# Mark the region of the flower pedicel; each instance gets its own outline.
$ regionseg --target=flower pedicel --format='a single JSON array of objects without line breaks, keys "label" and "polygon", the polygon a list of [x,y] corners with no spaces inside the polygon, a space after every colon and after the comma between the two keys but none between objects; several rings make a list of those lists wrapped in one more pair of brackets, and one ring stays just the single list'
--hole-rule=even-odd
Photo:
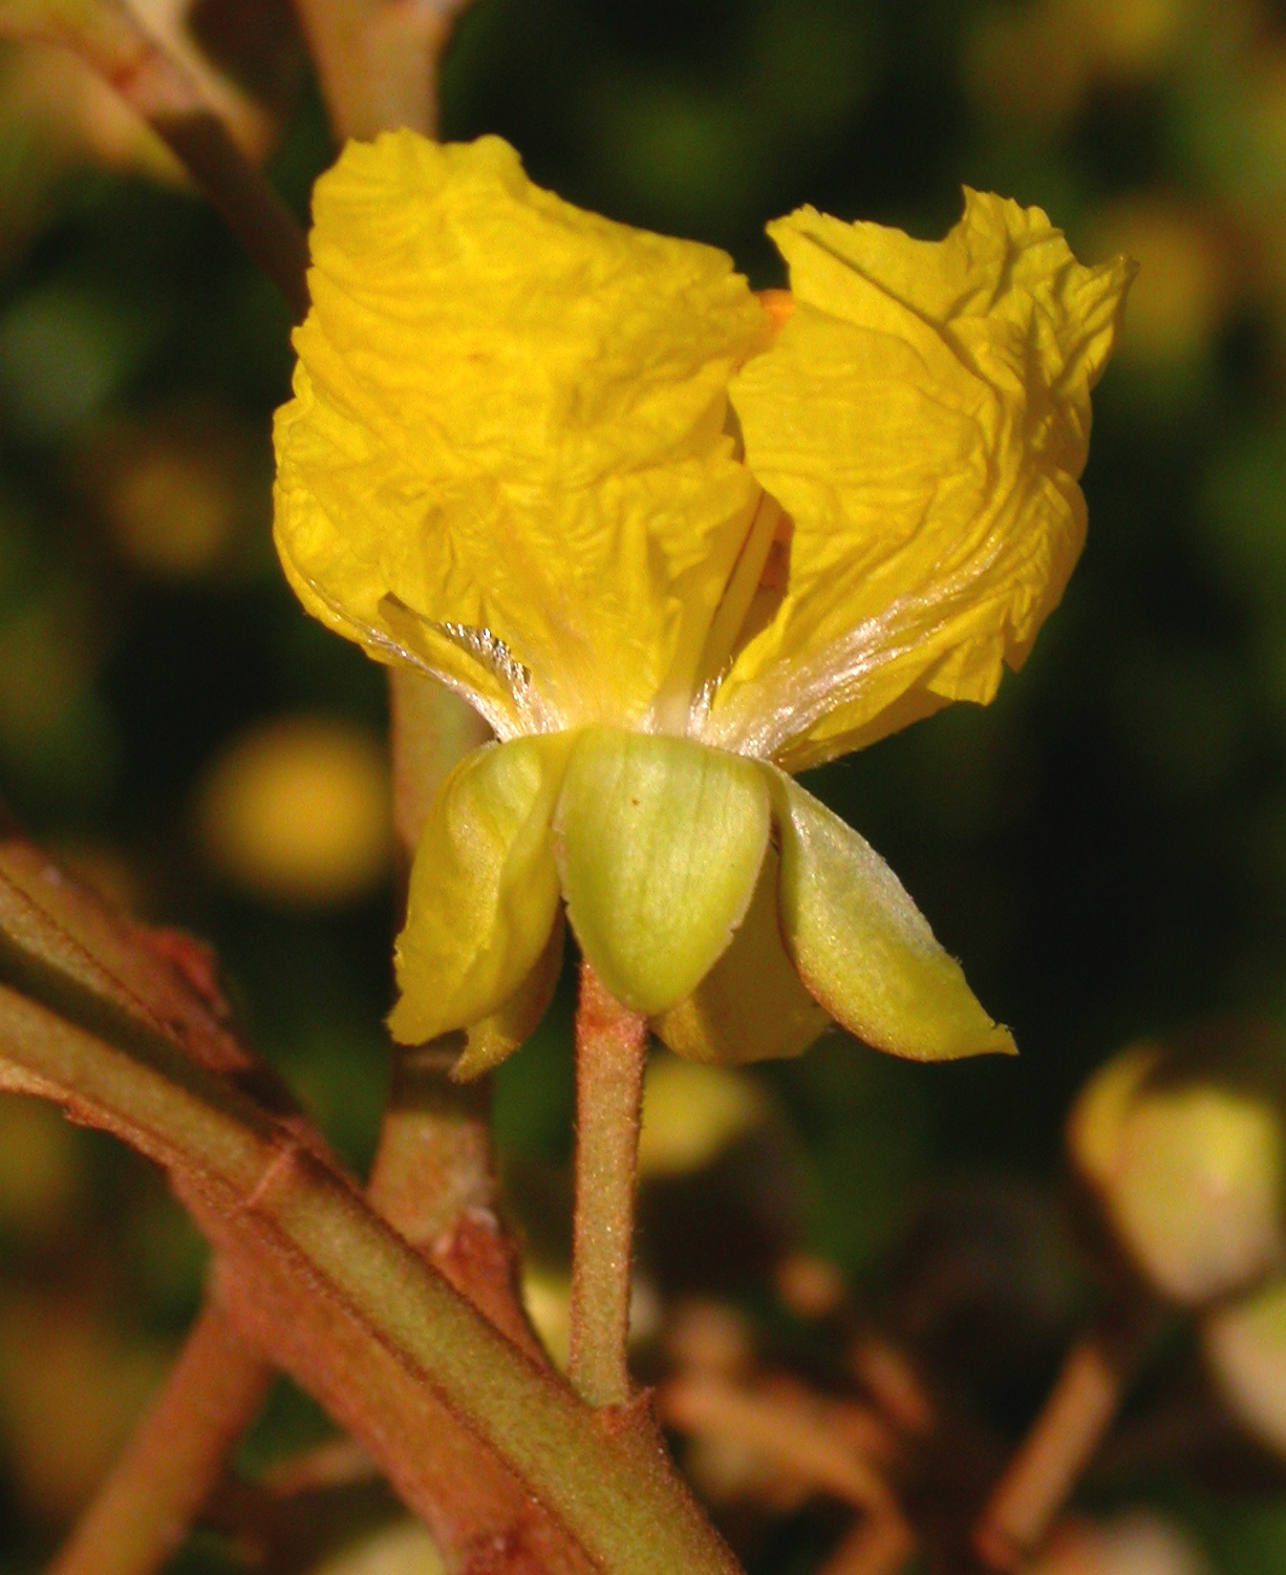
[{"label": "flower pedicel", "polygon": [[861,838],[787,775],[867,744],[956,699],[991,700],[1005,663],[1017,668],[1062,590],[1082,544],[1090,391],[1110,352],[1132,266],[1122,259],[1086,269],[1040,210],[968,191],[963,219],[940,244],[802,209],[768,228],[789,266],[791,290],[757,297],[718,250],[633,229],[576,208],[532,184],[503,140],[441,146],[405,130],[349,146],[315,190],[311,313],[298,332],[294,398],[277,415],[276,539],[288,577],[309,611],[383,661],[409,663],[466,696],[497,735],[458,764],[439,792],[414,859],[391,1030],[404,1043],[467,1029],[458,1075],[480,1073],[519,1045],[545,1010],[559,969],[564,904],[582,950],[607,988],[681,1054],[729,1062],[800,1053],[832,1018],[872,1046],[924,1060],[1012,1050],[890,869]]}]

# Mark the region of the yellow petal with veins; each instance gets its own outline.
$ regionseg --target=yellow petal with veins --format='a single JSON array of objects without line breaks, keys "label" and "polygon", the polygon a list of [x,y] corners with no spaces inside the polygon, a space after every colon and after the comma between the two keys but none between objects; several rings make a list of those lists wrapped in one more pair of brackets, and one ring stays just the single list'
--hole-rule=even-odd
[{"label": "yellow petal with veins", "polygon": [[709,626],[759,497],[725,430],[727,377],[768,341],[770,319],[721,251],[633,229],[576,208],[529,182],[513,149],[496,137],[442,146],[404,130],[349,146],[315,188],[310,316],[296,334],[295,398],[277,416],[276,540],[289,578],[310,611],[381,658],[416,661],[472,696],[502,736],[602,721],[625,725],[683,714]]},{"label": "yellow petal with veins", "polygon": [[549,825],[576,734],[552,734],[486,745],[466,757],[446,779],[423,827],[411,874],[406,923],[396,945],[395,962],[400,998],[389,1019],[390,1032],[397,1041],[412,1044],[485,1021],[510,1003],[541,959],[558,916],[559,886]]},{"label": "yellow petal with veins", "polygon": [[920,911],[889,867],[853,829],[781,772],[765,766],[772,788],[781,849],[780,916],[784,941],[810,994],[846,1029],[875,1048],[915,1060],[951,1060],[989,1052],[1016,1053],[1009,1030],[993,1022],[969,989],[959,964],[942,949]]},{"label": "yellow petal with veins", "polygon": [[1084,501],[1076,481],[1085,463],[1090,423],[1089,393],[1110,352],[1132,266],[1122,258],[1095,268],[1081,267],[1041,210],[969,191],[964,217],[944,242],[924,242],[872,223],[847,224],[805,208],[769,228],[789,264],[796,307],[768,352],[748,363],[732,381],[732,399],[744,433],[747,464],[792,518],[782,596],[770,623],[749,635],[716,699],[703,736],[713,744],[771,758],[792,771],[862,746],[954,699],[990,700],[1004,664],[1020,666],[1042,621],[1057,602],[1083,542]]}]

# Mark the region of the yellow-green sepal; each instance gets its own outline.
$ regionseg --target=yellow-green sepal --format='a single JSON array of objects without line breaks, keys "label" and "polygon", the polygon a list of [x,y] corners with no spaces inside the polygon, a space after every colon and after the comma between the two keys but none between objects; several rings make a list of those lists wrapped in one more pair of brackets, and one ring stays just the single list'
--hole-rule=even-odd
[{"label": "yellow-green sepal", "polygon": [[387,1023],[395,1040],[417,1044],[449,1031],[481,1023],[505,1006],[532,972],[545,949],[558,912],[559,885],[549,825],[576,734],[552,732],[483,746],[464,759],[446,779],[423,828],[411,872],[407,919],[396,946],[395,965],[401,996]]},{"label": "yellow-green sepal", "polygon": [[729,1065],[800,1055],[828,1027],[829,1016],[805,989],[782,943],[778,915],[779,857],[769,845],[750,906],[729,947],[691,995],[650,1023],[654,1032],[673,1052],[693,1060]]},{"label": "yellow-green sepal", "polygon": [[465,1047],[449,1074],[456,1082],[468,1081],[492,1070],[526,1042],[542,1019],[554,995],[562,966],[566,926],[560,906],[546,945],[535,965],[512,996],[491,1015],[468,1028]]},{"label": "yellow-green sepal", "polygon": [[853,829],[774,766],[762,767],[772,784],[782,863],[779,895],[782,936],[806,989],[836,1021],[870,1046],[912,1059],[928,1061],[956,1059],[989,1052],[1016,1053],[1010,1031],[994,1022],[969,989],[959,964],[938,944],[927,922],[891,869]]},{"label": "yellow-green sepal", "polygon": [[569,759],[554,821],[556,851],[569,918],[583,952],[608,990],[633,1010],[654,1017],[689,996],[728,947],[751,902],[769,836],[770,804],[767,782],[756,763],[682,738],[591,727],[580,734]]}]

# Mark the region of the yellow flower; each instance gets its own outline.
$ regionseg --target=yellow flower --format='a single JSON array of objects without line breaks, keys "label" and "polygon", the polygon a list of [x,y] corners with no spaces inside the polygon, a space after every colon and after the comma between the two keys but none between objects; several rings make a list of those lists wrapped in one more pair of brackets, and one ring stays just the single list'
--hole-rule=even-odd
[{"label": "yellow flower", "polygon": [[441,790],[415,858],[391,1031],[407,1043],[468,1028],[462,1074],[483,1069],[520,1043],[546,1006],[561,956],[563,910],[604,983],[682,1054],[728,1061],[799,1052],[833,1018],[874,1046],[926,1060],[1011,1049],[893,874],[866,843],[785,774],[863,745],[955,699],[990,700],[1005,662],[1018,667],[1062,589],[1082,543],[1090,389],[1111,350],[1130,265],[1082,268],[1040,210],[969,192],[962,221],[941,244],[803,209],[769,227],[790,268],[793,296],[756,297],[720,251],[611,223],[534,186],[499,138],[443,147],[403,131],[349,147],[316,188],[311,313],[298,333],[294,398],[277,416],[276,538],[287,575],[309,611],[383,661],[411,663],[468,697],[498,737],[458,765]]}]

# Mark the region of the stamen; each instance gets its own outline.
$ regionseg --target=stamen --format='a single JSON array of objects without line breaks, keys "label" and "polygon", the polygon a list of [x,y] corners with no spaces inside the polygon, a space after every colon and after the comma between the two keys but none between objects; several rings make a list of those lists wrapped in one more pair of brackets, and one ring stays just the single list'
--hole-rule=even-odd
[{"label": "stamen", "polygon": [[414,620],[425,629],[445,638],[475,661],[501,683],[512,701],[519,726],[509,726],[504,732],[491,723],[499,737],[557,730],[561,724],[535,688],[530,668],[516,658],[507,643],[487,628],[446,620],[433,620],[425,618],[393,594],[388,592],[380,601],[381,612]]},{"label": "stamen", "polygon": [[506,683],[516,698],[530,689],[531,673],[529,668],[514,658],[507,644],[488,629],[448,621],[440,622],[429,622],[429,627],[435,628],[478,659]]},{"label": "stamen", "polygon": [[[908,593],[806,659],[780,657],[759,677],[740,686],[725,708],[713,714],[718,684],[704,686],[695,706],[691,735],[712,745],[762,759],[777,759],[792,742],[804,737],[822,717],[858,699],[874,673],[930,642],[959,614],[977,606],[977,580],[992,570],[1004,544],[995,540],[988,550],[936,585],[931,594]],[[850,746],[839,738],[836,753],[846,752]]]},{"label": "stamen", "polygon": [[[525,726],[536,696],[524,692],[521,698],[506,681],[514,709],[499,705],[485,693],[423,658],[410,644],[401,642],[385,629],[357,617],[309,576],[300,574],[301,578],[318,600],[345,626],[388,661],[403,664],[440,683],[471,705],[501,740],[513,738],[524,732],[553,730],[548,726]],[[445,629],[422,618],[398,598],[386,593],[379,604],[381,612],[399,614],[424,626],[445,633]],[[480,655],[466,644],[462,647],[477,661]],[[524,673],[529,687],[531,675],[516,662],[514,667]],[[498,677],[505,681],[502,672],[490,669]]]}]

